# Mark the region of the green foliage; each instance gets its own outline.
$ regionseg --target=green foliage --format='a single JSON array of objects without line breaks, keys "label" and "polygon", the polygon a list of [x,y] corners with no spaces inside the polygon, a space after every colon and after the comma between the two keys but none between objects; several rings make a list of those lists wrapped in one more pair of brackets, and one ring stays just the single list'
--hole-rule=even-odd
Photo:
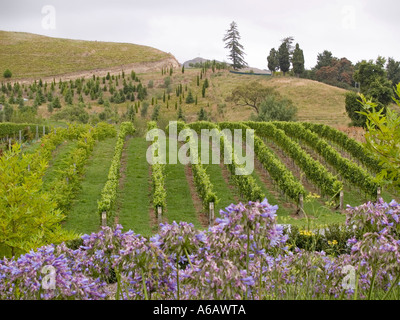
[{"label": "green foliage", "polygon": [[323,53],[319,53],[317,57],[317,63],[314,69],[318,70],[322,68],[323,67],[327,67],[331,66],[332,62],[334,58],[331,51],[325,50],[324,49]]},{"label": "green foliage", "polygon": [[26,155],[21,153],[20,146],[16,143],[11,150],[6,152],[0,159],[0,191],[3,196],[0,199],[0,244],[10,249],[12,255],[25,253],[32,249],[51,243],[58,243],[76,238],[74,234],[66,231],[62,229],[60,223],[65,217],[56,207],[55,203],[48,194],[41,191],[42,183],[42,177],[46,168],[46,163],[42,161],[38,163],[34,170],[28,170],[28,166],[34,163],[34,154]]},{"label": "green foliage", "polygon": [[159,117],[161,107],[160,105],[156,105],[153,110],[153,112],[151,118],[152,121],[157,121]]},{"label": "green foliage", "polygon": [[[165,186],[165,176],[164,172],[165,168],[165,165],[161,163],[153,163],[151,167],[152,173],[152,180],[153,206],[156,211],[158,207],[165,209],[166,207],[166,195],[167,197]],[[152,156],[156,156],[159,149],[159,144],[157,136],[156,139],[152,144]],[[154,121],[149,121],[147,127],[149,131],[153,129],[157,129],[157,123]]]},{"label": "green foliage", "polygon": [[322,138],[330,141],[336,144],[341,148],[347,152],[355,159],[359,161],[363,164],[370,170],[374,172],[377,172],[381,170],[381,165],[380,167],[379,162],[362,144],[355,140],[350,138],[347,134],[332,127],[322,124],[318,124],[307,122],[303,122],[302,126],[318,134]]},{"label": "green foliage", "polygon": [[230,53],[228,56],[232,62],[232,66],[234,70],[242,69],[248,65],[244,60],[244,55],[243,46],[239,43],[240,35],[237,29],[237,25],[234,21],[230,24],[230,28],[227,30],[223,40],[226,44],[224,48],[229,49]]},{"label": "green foliage", "polygon": [[279,68],[279,62],[278,53],[276,49],[274,48],[273,47],[270,51],[268,58],[267,56],[268,65],[268,69],[273,72],[277,71]]},{"label": "green foliage", "polygon": [[282,121],[296,121],[297,108],[290,99],[277,97],[276,95],[269,95],[260,103],[259,110],[259,114],[256,116],[255,121],[275,121],[273,120]]},{"label": "green foliage", "polygon": [[[255,154],[263,166],[280,189],[283,192],[296,203],[299,201],[299,195],[301,194],[305,195],[307,192],[301,183],[294,177],[292,173],[280,160],[265,144],[259,136],[255,135],[254,138],[254,150]],[[249,126],[244,123],[228,123],[224,122],[220,124],[220,128],[241,129],[243,134],[242,138],[245,139],[246,128],[247,130],[252,126]]]},{"label": "green foliage", "polygon": [[352,161],[343,157],[328,143],[324,139],[320,139],[318,135],[305,128],[300,123],[274,122],[276,127],[284,130],[286,134],[293,138],[299,139],[316,151],[331,165],[337,170],[342,177],[353,185],[359,188],[372,198],[376,197],[378,185],[373,177],[365,170],[358,166]]},{"label": "green foliage", "polygon": [[201,107],[199,112],[198,115],[198,121],[208,121],[208,117],[207,113],[203,107]]},{"label": "green foliage", "polygon": [[278,146],[284,150],[287,155],[291,157],[294,161],[302,170],[308,179],[314,183],[320,190],[322,194],[337,198],[341,189],[343,188],[343,184],[335,177],[323,166],[319,162],[314,159],[300,147],[300,145],[287,136],[283,130],[277,128],[273,123],[265,122],[243,122],[256,131],[256,134],[263,138],[266,138],[275,142]]},{"label": "green foliage", "polygon": [[358,101],[358,94],[354,92],[347,92],[345,98],[345,108],[347,113],[349,117],[352,121],[351,125],[361,127],[365,125],[366,119],[364,115],[359,113],[360,110],[361,112],[361,106],[359,102]]},{"label": "green foliage", "polygon": [[77,105],[68,105],[63,108],[52,116],[53,119],[58,120],[65,120],[69,122],[88,123],[89,119],[89,115],[85,108],[84,104],[80,103]]},{"label": "green foliage", "polygon": [[[386,114],[383,113],[382,109],[377,109],[377,104],[368,99],[362,94],[360,101],[366,111],[362,113],[367,117],[366,127],[367,131],[365,135],[366,142],[366,146],[379,160],[383,170],[376,177],[384,184],[399,191],[400,191],[400,156],[399,150],[400,138],[400,115],[395,111],[388,109]],[[395,91],[399,97],[400,92],[400,84],[398,84]],[[397,105],[400,106],[400,100],[394,99]]]},{"label": "green foliage", "polygon": [[282,74],[285,75],[285,73],[289,71],[290,65],[290,54],[286,43],[284,42],[283,41],[278,50],[278,54],[279,66],[280,70],[284,73]]},{"label": "green foliage", "polygon": [[397,61],[392,58],[389,58],[388,61],[386,68],[387,74],[388,79],[391,81],[392,85],[392,86],[396,86],[399,82],[400,84],[400,61]]},{"label": "green foliage", "polygon": [[392,86],[391,82],[387,78],[387,74],[385,69],[383,65],[385,60],[379,56],[375,62],[371,60],[367,61],[364,60],[356,65],[356,69],[354,73],[354,80],[360,83],[360,92],[368,98],[372,99],[373,103],[377,103],[380,108],[387,106],[392,100],[393,93]]},{"label": "green foliage", "polygon": [[3,74],[3,77],[6,78],[11,78],[12,76],[12,72],[8,69],[6,69]]},{"label": "green foliage", "polygon": [[301,50],[298,43],[297,43],[295,48],[293,52],[292,65],[293,63],[293,73],[294,71],[295,75],[300,76],[304,71],[304,62],[305,64],[303,50]]},{"label": "green foliage", "polygon": [[238,105],[247,106],[253,107],[257,113],[259,113],[259,105],[267,96],[274,95],[279,95],[273,88],[269,87],[265,87],[257,81],[253,81],[242,85],[237,86],[232,92],[231,96],[229,96],[226,100],[234,103]]},{"label": "green foliage", "polygon": [[177,116],[177,120],[179,121],[181,121],[185,122],[185,117],[183,113],[183,111],[181,107],[182,106],[179,106]]},{"label": "green foliage", "polygon": [[187,96],[185,101],[187,104],[191,104],[195,102],[193,95],[191,90],[189,90],[189,92]]},{"label": "green foliage", "polygon": [[131,122],[123,122],[120,127],[114,153],[114,156],[109,170],[108,179],[103,189],[101,194],[101,198],[98,202],[98,212],[101,218],[102,213],[105,212],[107,213],[107,225],[114,225],[114,215],[113,208],[116,200],[117,194],[117,190],[119,182],[120,172],[121,158],[126,136],[135,132],[135,128],[133,126]]}]

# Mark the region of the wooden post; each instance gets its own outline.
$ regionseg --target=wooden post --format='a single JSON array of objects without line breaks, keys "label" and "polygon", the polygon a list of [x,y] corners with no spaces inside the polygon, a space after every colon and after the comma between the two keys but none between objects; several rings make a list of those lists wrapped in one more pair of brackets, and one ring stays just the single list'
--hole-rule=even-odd
[{"label": "wooden post", "polygon": [[19,130],[19,142],[21,145],[22,141],[22,132],[23,131]]},{"label": "wooden post", "polygon": [[214,211],[214,202],[210,202],[209,205],[209,226],[212,226],[214,223],[214,216],[215,218]]},{"label": "wooden post", "polygon": [[11,137],[9,140],[9,150],[11,150]]},{"label": "wooden post", "polygon": [[300,194],[299,197],[299,208],[302,212],[304,208],[304,201],[303,194]]},{"label": "wooden post", "polygon": [[30,172],[30,164],[28,164],[28,172]]},{"label": "wooden post", "polygon": [[37,125],[36,128],[36,137],[34,138],[38,139],[39,137],[39,129]]},{"label": "wooden post", "polygon": [[381,187],[378,187],[377,190],[377,200],[379,201],[381,198]]},{"label": "wooden post", "polygon": [[45,126],[43,126],[43,137],[45,134]]},{"label": "wooden post", "polygon": [[344,193],[342,189],[340,192],[340,202],[339,209],[342,210],[343,210],[344,200]]},{"label": "wooden post", "polygon": [[101,217],[101,225],[105,227],[107,224],[107,220],[106,211],[103,211]]},{"label": "wooden post", "polygon": [[162,207],[157,207],[157,214],[158,226],[159,224],[159,227],[162,222]]}]

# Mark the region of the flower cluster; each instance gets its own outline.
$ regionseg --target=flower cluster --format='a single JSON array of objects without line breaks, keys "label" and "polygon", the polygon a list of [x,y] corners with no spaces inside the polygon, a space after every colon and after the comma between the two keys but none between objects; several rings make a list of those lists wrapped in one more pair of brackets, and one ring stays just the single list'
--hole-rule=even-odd
[{"label": "flower cluster", "polygon": [[[311,251],[295,248],[289,249],[287,244],[288,236],[276,222],[277,207],[265,201],[233,204],[221,211],[215,225],[205,230],[196,230],[192,224],[184,222],[161,225],[160,232],[148,239],[131,231],[123,233],[120,224],[115,228],[105,227],[99,232],[83,236],[80,248],[74,251],[63,244],[46,246],[19,257],[0,261],[0,299],[248,299],[318,299],[389,298],[398,293],[400,269],[400,243],[398,235],[398,216],[400,212],[400,205],[393,201],[388,204],[381,201],[377,203],[368,203],[356,208],[349,207],[347,225],[368,230],[361,239],[349,238],[348,243],[352,252],[335,257],[324,251]],[[54,274],[46,274],[42,267],[50,267],[54,269]],[[44,286],[49,278],[53,280],[53,287]],[[338,242],[331,241],[330,245],[335,246]]]}]

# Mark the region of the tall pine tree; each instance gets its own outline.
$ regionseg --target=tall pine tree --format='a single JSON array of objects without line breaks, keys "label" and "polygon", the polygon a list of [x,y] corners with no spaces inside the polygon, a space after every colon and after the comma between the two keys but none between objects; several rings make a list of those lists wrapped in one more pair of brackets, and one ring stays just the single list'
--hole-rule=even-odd
[{"label": "tall pine tree", "polygon": [[234,21],[230,24],[230,28],[224,36],[223,41],[226,43],[225,48],[230,50],[230,54],[228,56],[232,62],[232,66],[234,70],[241,69],[249,65],[243,60],[245,54],[243,50],[243,46],[239,43],[240,35],[237,29],[237,25]]}]

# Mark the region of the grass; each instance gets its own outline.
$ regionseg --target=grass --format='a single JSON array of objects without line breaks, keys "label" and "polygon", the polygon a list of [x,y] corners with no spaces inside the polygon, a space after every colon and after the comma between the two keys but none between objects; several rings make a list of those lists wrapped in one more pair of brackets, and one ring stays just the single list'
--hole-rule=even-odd
[{"label": "grass", "polygon": [[43,189],[46,191],[51,191],[51,186],[53,181],[55,181],[60,174],[60,172],[67,168],[66,161],[68,158],[70,153],[77,145],[77,141],[66,141],[58,146],[56,150],[54,151],[53,156],[49,163],[48,167],[43,178]]},{"label": "grass", "polygon": [[116,137],[97,142],[94,148],[93,152],[86,165],[86,173],[81,185],[82,189],[77,196],[67,217],[62,226],[68,230],[72,230],[78,233],[89,233],[98,231],[100,224],[100,219],[97,210],[97,200],[100,199],[102,189],[107,180],[108,173],[112,158],[114,154],[114,150],[116,141]]},{"label": "grass", "polygon": [[[183,221],[190,223],[193,223],[196,228],[202,228],[201,224],[197,216],[196,210],[194,206],[191,194],[185,173],[185,165],[178,162],[177,164],[169,164],[165,165],[165,184],[167,195],[167,207],[165,215],[170,223],[174,221],[178,222]],[[167,164],[169,161],[169,139],[166,139],[167,143]]]},{"label": "grass", "polygon": [[29,33],[0,31],[0,81],[4,80],[3,73],[8,67],[12,72],[12,76],[11,80],[25,78],[36,78],[61,75],[62,74],[114,67],[133,63],[158,61],[172,56],[159,50],[146,46],[124,43],[74,40],[48,37]]},{"label": "grass", "polygon": [[146,159],[146,152],[148,147],[148,143],[144,138],[138,137],[133,137],[128,141],[127,148],[127,164],[123,187],[123,188],[119,190],[118,199],[119,206],[120,208],[118,214],[119,223],[123,226],[125,231],[130,229],[139,234],[147,236],[152,234],[152,229],[150,224],[149,207],[150,209],[149,186],[149,165]]}]

